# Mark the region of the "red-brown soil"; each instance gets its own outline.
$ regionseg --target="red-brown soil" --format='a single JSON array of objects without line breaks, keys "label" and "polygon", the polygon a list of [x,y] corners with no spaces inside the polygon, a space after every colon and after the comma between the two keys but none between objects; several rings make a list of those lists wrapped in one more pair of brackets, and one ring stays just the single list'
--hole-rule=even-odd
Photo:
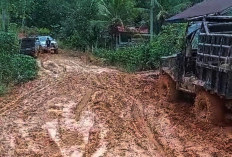
[{"label": "red-brown soil", "polygon": [[159,156],[196,156],[211,157],[232,156],[232,127],[228,126],[220,127],[197,121],[193,113],[193,103],[182,100],[176,103],[169,103],[165,101],[160,97],[158,89],[158,73],[152,71],[133,74],[124,73],[112,68],[106,68],[90,64],[89,61],[93,63],[99,63],[91,57],[62,52],[60,55],[44,55],[40,57],[39,61],[41,69],[38,78],[35,80],[16,87],[12,92],[0,99],[0,156],[7,157],[21,156],[66,157],[73,157],[90,156],[97,157],[104,156],[116,157],[122,156],[133,157],[137,156],[142,157]]}]

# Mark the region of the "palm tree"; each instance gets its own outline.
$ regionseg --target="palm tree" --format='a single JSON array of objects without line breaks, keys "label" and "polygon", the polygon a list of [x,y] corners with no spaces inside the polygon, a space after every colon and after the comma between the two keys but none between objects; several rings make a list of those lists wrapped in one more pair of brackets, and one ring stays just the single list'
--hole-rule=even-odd
[{"label": "palm tree", "polygon": [[154,6],[154,15],[155,13],[154,20],[155,27],[154,29],[156,34],[158,34],[160,31],[163,24],[165,20],[168,16],[176,14],[190,6],[195,3],[203,1],[204,0],[174,0],[176,1],[170,0],[153,0]]},{"label": "palm tree", "polygon": [[[150,31],[151,39],[150,37],[151,41],[152,41],[154,33],[154,22],[155,24],[155,32],[158,33],[159,33],[160,28],[164,21],[168,13],[165,10],[161,4],[158,0],[151,0],[151,4],[150,19]],[[156,15],[154,19],[154,14]]]},{"label": "palm tree", "polygon": [[125,22],[126,23],[131,23],[136,14],[135,1],[133,0],[109,0],[111,1],[103,0],[99,0],[97,6],[98,4],[98,8],[99,12],[98,11],[99,16],[99,20],[95,22],[102,23],[107,27],[118,26],[123,26]]},{"label": "palm tree", "polygon": [[[113,42],[115,40],[115,36],[114,36],[118,26],[124,26],[124,25],[133,23],[134,18],[136,15],[138,11],[136,7],[135,6],[135,0],[93,0],[93,5],[96,4],[98,9],[98,18],[91,21],[92,27],[95,28],[100,28],[102,34],[105,34],[106,30],[107,30],[110,36],[109,35],[109,40],[111,40],[112,47],[114,47]],[[97,39],[97,41],[96,44],[98,41]]]}]

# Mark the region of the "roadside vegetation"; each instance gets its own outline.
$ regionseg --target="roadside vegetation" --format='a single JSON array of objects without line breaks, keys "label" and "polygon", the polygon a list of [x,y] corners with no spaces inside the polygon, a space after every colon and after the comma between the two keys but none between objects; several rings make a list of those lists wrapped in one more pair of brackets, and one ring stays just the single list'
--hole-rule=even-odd
[{"label": "roadside vegetation", "polygon": [[35,59],[31,57],[19,54],[19,46],[17,36],[15,33],[9,32],[8,33],[4,32],[0,32],[0,95],[4,94],[12,85],[17,84],[28,81],[33,79],[37,76],[38,66],[37,68],[37,63]]},{"label": "roadside vegetation", "polygon": [[143,70],[148,70],[158,68],[161,56],[169,55],[181,50],[185,30],[184,25],[171,24],[167,25],[165,19],[202,0],[153,0],[154,4],[154,29],[154,37],[152,41],[148,41],[136,46],[119,49],[115,49],[112,43],[114,42],[112,32],[117,26],[146,26],[149,28],[150,24],[151,6],[151,1],[137,0],[47,0],[1,0],[0,5],[1,12],[0,17],[0,94],[5,92],[8,87],[12,84],[16,84],[30,80],[36,77],[38,68],[34,59],[30,57],[18,54],[19,50],[18,35],[28,36],[35,35],[51,35],[59,41],[60,47],[68,49],[73,49],[86,52],[91,52],[98,57],[102,58],[107,64],[117,66],[131,72]]},{"label": "roadside vegetation", "polygon": [[117,50],[97,49],[94,51],[94,55],[104,59],[107,64],[117,66],[124,69],[129,72],[139,71],[146,70],[153,70],[158,68],[160,63],[160,59],[162,56],[166,56],[171,55],[177,52],[180,52],[183,47],[184,38],[185,30],[185,24],[174,24],[176,25],[171,25],[163,26],[163,30],[154,38],[153,42],[140,45],[133,47],[125,48]]}]

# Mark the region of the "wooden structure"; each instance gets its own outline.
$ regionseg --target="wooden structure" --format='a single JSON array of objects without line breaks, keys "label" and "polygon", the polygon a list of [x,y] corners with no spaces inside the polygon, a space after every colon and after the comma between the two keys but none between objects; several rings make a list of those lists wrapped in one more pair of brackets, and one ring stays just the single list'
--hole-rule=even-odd
[{"label": "wooden structure", "polygon": [[148,41],[150,36],[149,33],[149,31],[147,27],[130,27],[118,26],[115,32],[114,31],[115,45],[116,49],[129,46],[134,46],[134,45],[142,43]]}]

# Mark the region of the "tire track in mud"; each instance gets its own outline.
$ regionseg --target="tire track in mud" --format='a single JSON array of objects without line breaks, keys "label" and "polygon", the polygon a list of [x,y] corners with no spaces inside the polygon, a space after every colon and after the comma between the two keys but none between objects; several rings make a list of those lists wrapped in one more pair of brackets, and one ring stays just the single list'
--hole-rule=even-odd
[{"label": "tire track in mud", "polygon": [[[169,155],[171,151],[168,151],[167,153],[167,148],[165,149],[158,139],[150,129],[148,126],[146,121],[145,120],[144,116],[138,106],[137,106],[138,104],[132,106],[131,114],[133,119],[130,125],[126,126],[125,130],[129,130],[131,129],[136,132],[134,133],[137,138],[142,138],[146,137],[151,145],[153,145],[160,154],[163,157],[172,157],[172,155]],[[114,116],[116,120],[117,119],[121,121],[121,123],[127,123],[127,121],[121,117],[116,113],[108,107],[107,102],[102,102],[98,101],[100,102],[95,102],[93,106],[91,108],[94,110],[100,110],[105,113],[109,113],[113,118]],[[148,154],[152,154],[151,150],[153,149],[151,147],[149,150],[150,153]],[[133,99],[132,97],[131,99]],[[173,154],[172,152],[171,154]]]},{"label": "tire track in mud", "polygon": [[75,110],[75,117],[76,121],[79,121],[81,114],[81,113],[86,106],[89,101],[90,100],[93,93],[93,90],[91,89],[87,89],[85,96],[83,97],[81,101],[77,106]]},{"label": "tire track in mud", "polygon": [[[154,145],[161,154],[162,156],[167,157],[171,157],[175,154],[175,150],[174,150],[167,146],[163,146],[162,142],[159,139],[158,134],[154,128],[153,129],[153,130],[150,128],[145,117],[144,111],[143,111],[145,106],[143,106],[143,103],[132,95],[131,95],[130,91],[125,91],[121,89],[121,85],[128,84],[129,84],[128,80],[124,78],[123,80],[120,76],[120,82],[123,84],[119,84],[116,82],[112,82],[116,84],[117,88],[118,89],[113,88],[113,89],[104,88],[97,86],[98,89],[104,91],[110,94],[106,94],[108,95],[113,95],[116,93],[117,95],[121,95],[122,97],[127,96],[127,99],[129,99],[134,102],[134,105],[131,106],[132,109],[131,114],[135,120],[134,123],[133,121],[134,126],[133,128],[138,132],[137,135],[141,135],[137,138],[139,138],[143,135],[147,137],[152,145]],[[95,76],[95,80],[101,84],[107,84],[100,78]],[[110,111],[114,117],[116,115],[113,110],[112,112],[110,109]],[[107,107],[104,107],[105,110],[108,110]],[[148,92],[152,92],[150,88]],[[133,92],[136,93],[135,89]],[[120,119],[120,118],[118,115],[117,117]],[[138,89],[136,90],[140,90],[142,89]],[[117,78],[114,79],[117,80]],[[142,91],[138,92],[141,93],[141,92]],[[122,121],[124,120],[122,119],[121,119]],[[96,102],[99,103],[101,102]]]},{"label": "tire track in mud", "polygon": [[[162,157],[171,157],[173,156],[169,155],[170,153],[173,154],[171,149],[167,148],[168,147],[164,148],[163,146],[156,136],[153,134],[156,132],[152,132],[150,128],[149,128],[144,116],[143,112],[143,108],[142,103],[137,100],[127,92],[121,90],[119,94],[118,91],[119,90],[121,89],[105,89],[98,86],[97,87],[98,89],[104,91],[108,93],[108,95],[114,95],[115,93],[118,95],[122,95],[122,97],[126,96],[127,94],[128,98],[126,98],[132,100],[135,104],[131,106],[131,114],[134,120],[132,123],[135,125],[131,126],[137,131],[137,136],[141,136],[137,138],[141,138],[142,136],[146,136],[151,144],[155,146],[156,149],[157,147],[158,152],[160,152]],[[95,105],[90,108],[97,109],[102,109],[111,113],[111,115],[117,117],[117,119],[121,119],[120,120],[125,122],[125,120],[118,115],[113,111],[108,108],[109,107],[103,106],[99,106],[100,103],[101,105],[101,101],[99,101],[94,103]],[[105,84],[100,78],[95,76],[95,81],[96,79],[98,83]],[[107,104],[105,101],[104,104]]]},{"label": "tire track in mud", "polygon": [[25,94],[20,96],[13,101],[6,104],[4,104],[4,107],[0,109],[0,115],[4,115],[9,112],[15,109],[21,105],[19,102],[22,101],[28,97],[32,97],[39,93],[43,91],[49,90],[51,86],[55,86],[53,85],[57,84],[57,82],[55,82],[48,85],[39,87],[38,87],[34,89],[29,91],[29,92]]},{"label": "tire track in mud", "polygon": [[[105,95],[112,95],[116,94],[117,95],[121,95],[121,97],[128,96],[127,100],[128,99],[130,99],[135,102],[136,105],[131,106],[132,108],[131,114],[135,120],[133,123],[135,124],[134,130],[135,128],[138,132],[137,135],[142,135],[146,136],[149,140],[151,144],[155,146],[160,153],[161,151],[162,156],[166,157],[171,155],[167,155],[171,152],[170,150],[168,154],[166,151],[167,151],[167,147],[165,150],[159,140],[155,137],[150,129],[147,124],[144,117],[143,112],[143,108],[142,103],[139,102],[131,95],[132,94],[122,90],[121,87],[122,84],[120,84],[117,82],[112,82],[110,83],[114,83],[110,85],[117,84],[114,86],[118,87],[116,89],[107,87],[108,86],[102,87],[102,85],[108,84],[101,79],[105,76],[103,76],[99,77],[99,76],[94,75],[91,79],[94,79],[95,84],[94,82],[93,84],[98,90],[106,92],[105,93]],[[101,104],[101,101],[98,101],[94,103],[94,105],[90,107],[94,109],[106,110],[103,112],[109,111],[113,117],[114,116],[118,118],[116,119],[120,119],[120,120],[125,122],[124,119],[123,119],[113,111],[108,109],[108,107],[100,105],[99,107],[99,104]],[[125,85],[129,83],[127,79],[126,78],[122,78],[120,77],[119,79],[121,83],[125,84]],[[117,80],[116,76],[113,77],[115,77],[114,80]],[[106,104],[108,103],[104,102],[102,102]],[[94,80],[90,81],[92,82]],[[120,90],[120,94],[119,92]]]},{"label": "tire track in mud", "polygon": [[[185,128],[188,121],[181,122],[184,119],[180,113],[179,108],[173,112],[171,107],[164,107],[174,104],[168,104],[159,97],[156,87],[158,83],[156,80],[158,76],[150,77],[145,73],[137,74],[128,74],[114,70],[93,66],[86,65],[76,58],[64,58],[64,56],[53,58],[48,58],[47,63],[43,64],[44,70],[40,78],[41,83],[37,86],[22,87],[22,90],[28,90],[28,91],[16,94],[14,101],[8,101],[4,107],[0,109],[0,114],[4,123],[3,129],[0,129],[0,134],[7,137],[16,137],[20,141],[14,144],[25,154],[31,151],[27,145],[32,143],[35,146],[43,146],[46,148],[40,147],[39,154],[33,153],[36,155],[43,155],[45,151],[58,153],[57,155],[70,157],[69,151],[81,150],[82,156],[100,156],[99,151],[105,156],[139,156],[143,157],[152,156],[162,157],[183,156],[199,156],[205,150],[208,154],[219,151],[209,150],[212,143],[221,142],[224,140],[216,139],[212,139],[210,135],[205,137],[200,135],[208,131],[195,131],[200,134],[190,134],[193,127]],[[57,147],[48,147],[52,144],[55,145],[53,131],[57,134],[59,140]],[[26,139],[22,138],[19,129],[26,130],[30,133]],[[229,143],[224,143],[229,147],[227,149],[220,147],[224,155],[224,150],[231,151]],[[88,129],[83,133],[83,128],[89,120],[91,125],[87,125]],[[179,118],[178,121],[169,117],[172,113]],[[203,141],[208,145],[201,144],[197,145],[198,140]],[[24,122],[21,126],[18,121],[14,122],[18,118]],[[8,144],[3,142],[8,149],[11,141],[8,140]],[[183,126],[178,130],[176,122]],[[20,118],[25,115],[29,114],[30,118]],[[48,124],[46,128],[41,128],[44,124]],[[22,109],[20,116],[16,115]],[[17,108],[20,104],[23,108]],[[104,136],[100,137],[103,132]],[[205,142],[202,138],[206,138]],[[61,151],[66,151],[67,154]],[[184,139],[188,137],[187,141]],[[43,135],[43,137],[37,137]]]},{"label": "tire track in mud", "polygon": [[[20,104],[19,102],[28,97],[30,97],[34,96],[39,93],[43,91],[49,90],[52,86],[54,86],[60,82],[58,81],[61,81],[63,77],[62,75],[66,70],[65,66],[61,66],[54,63],[54,64],[57,69],[57,65],[58,67],[62,67],[63,71],[58,75],[62,76],[58,79],[52,78],[52,80],[48,80],[50,81],[45,83],[48,85],[40,85],[40,86],[28,91],[26,94],[21,95],[14,100],[6,104],[4,104],[4,107],[0,108],[0,115],[5,115],[6,113],[11,111],[17,108]],[[49,71],[52,73],[54,73],[54,70],[51,68],[46,68],[43,61],[42,61],[38,63],[40,68],[40,72],[43,72],[44,70]],[[49,62],[49,64],[52,63],[54,62]]]},{"label": "tire track in mud", "polygon": [[2,115],[6,114],[6,113],[11,111],[12,110],[17,108],[20,104],[19,102],[26,98],[27,97],[32,96],[40,92],[46,90],[44,89],[49,89],[47,88],[51,86],[52,85],[47,85],[44,87],[38,87],[29,92],[28,93],[17,98],[14,101],[7,104],[6,103],[4,107],[0,109],[0,115]]},{"label": "tire track in mud", "polygon": [[152,132],[150,128],[148,126],[146,121],[145,120],[143,112],[143,105],[142,107],[141,103],[137,103],[137,104],[132,106],[132,111],[131,113],[135,120],[136,120],[135,123],[137,124],[135,124],[140,133],[143,134],[149,139],[150,143],[154,145],[161,154],[164,157],[172,157],[166,151],[165,149],[159,140],[155,137],[154,132]]}]

